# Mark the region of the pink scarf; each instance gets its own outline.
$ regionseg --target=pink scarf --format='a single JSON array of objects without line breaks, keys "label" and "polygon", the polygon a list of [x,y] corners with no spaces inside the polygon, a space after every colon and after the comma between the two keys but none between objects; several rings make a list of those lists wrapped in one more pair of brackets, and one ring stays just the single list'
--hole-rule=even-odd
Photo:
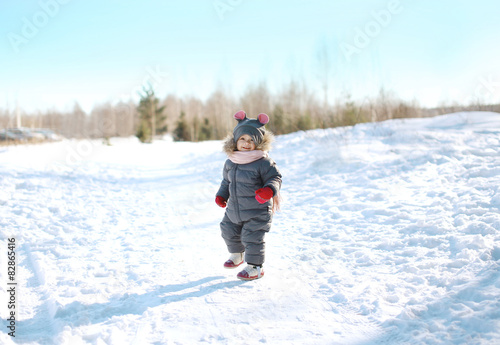
[{"label": "pink scarf", "polygon": [[257,160],[268,156],[267,152],[266,151],[258,150],[253,150],[251,151],[235,151],[228,155],[228,157],[233,163],[238,164],[246,164],[251,163]]},{"label": "pink scarf", "polygon": [[[268,156],[267,151],[257,150],[253,150],[251,151],[235,151],[229,154],[228,157],[233,163],[238,164],[248,164],[260,159]],[[272,211],[275,212],[280,210],[280,201],[281,199],[279,190],[273,197],[273,204]]]}]

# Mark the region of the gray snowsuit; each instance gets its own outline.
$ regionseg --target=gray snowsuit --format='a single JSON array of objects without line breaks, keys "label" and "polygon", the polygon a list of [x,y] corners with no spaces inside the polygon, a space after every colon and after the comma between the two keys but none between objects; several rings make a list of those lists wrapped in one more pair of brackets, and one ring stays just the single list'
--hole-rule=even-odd
[{"label": "gray snowsuit", "polygon": [[227,200],[227,208],[223,219],[220,224],[222,237],[225,241],[230,253],[238,253],[245,252],[245,262],[257,265],[263,265],[265,257],[265,248],[264,235],[271,229],[272,215],[272,199],[261,205],[255,198],[255,191],[260,188],[267,187],[271,188],[275,196],[280,189],[282,177],[274,161],[269,156],[247,164],[236,164],[228,159],[224,166],[222,183],[216,195]]}]

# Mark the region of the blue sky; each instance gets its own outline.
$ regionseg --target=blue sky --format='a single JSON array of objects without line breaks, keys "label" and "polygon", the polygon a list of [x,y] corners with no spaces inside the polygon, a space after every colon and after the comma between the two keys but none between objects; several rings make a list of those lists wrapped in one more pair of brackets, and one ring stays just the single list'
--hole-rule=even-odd
[{"label": "blue sky", "polygon": [[[423,0],[419,1],[401,0],[340,1],[312,0],[204,0],[196,1],[41,0],[37,1],[3,1],[0,5],[0,107],[14,109],[16,102],[26,111],[51,109],[70,110],[76,101],[88,112],[94,105],[137,97],[137,92],[146,81],[152,83],[161,98],[168,94],[206,98],[219,87],[237,97],[250,85],[264,81],[272,92],[279,92],[293,80],[303,82],[321,98],[321,79],[327,74],[330,103],[348,93],[355,99],[375,96],[381,87],[406,100],[417,100],[423,105],[432,106],[442,103],[468,103],[476,99],[500,103],[500,6],[496,0]],[[328,74],[320,66],[318,56],[323,50],[328,56]]]}]

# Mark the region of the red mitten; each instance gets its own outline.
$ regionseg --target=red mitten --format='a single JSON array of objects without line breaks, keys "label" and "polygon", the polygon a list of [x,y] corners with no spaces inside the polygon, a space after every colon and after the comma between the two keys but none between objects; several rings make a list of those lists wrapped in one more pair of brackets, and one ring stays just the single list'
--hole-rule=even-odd
[{"label": "red mitten", "polygon": [[256,191],[255,192],[256,196],[255,197],[258,202],[262,204],[266,202],[273,197],[274,193],[272,189],[269,187],[263,187],[265,188],[261,188]]},{"label": "red mitten", "polygon": [[215,201],[217,205],[223,208],[225,208],[227,203],[225,199],[224,198],[220,196],[216,196]]}]

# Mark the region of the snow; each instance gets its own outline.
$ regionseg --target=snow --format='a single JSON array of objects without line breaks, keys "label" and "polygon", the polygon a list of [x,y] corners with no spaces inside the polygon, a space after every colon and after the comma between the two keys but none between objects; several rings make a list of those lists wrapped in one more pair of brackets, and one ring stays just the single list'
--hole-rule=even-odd
[{"label": "snow", "polygon": [[[214,204],[214,195],[220,183],[224,158],[220,141],[182,143],[163,141],[143,145],[132,138],[113,138],[109,147],[100,141],[82,140],[28,146],[0,147],[0,209],[1,253],[0,343],[5,344],[345,344],[500,344],[500,113],[469,112],[422,119],[396,120],[278,136],[272,155],[283,175],[283,210],[275,215],[271,232],[267,236],[266,276],[258,281],[243,282],[234,278],[238,270],[225,270],[222,266],[228,255],[218,227],[224,211]],[[11,236],[17,240],[17,309],[16,338],[7,335],[7,239]]]}]

